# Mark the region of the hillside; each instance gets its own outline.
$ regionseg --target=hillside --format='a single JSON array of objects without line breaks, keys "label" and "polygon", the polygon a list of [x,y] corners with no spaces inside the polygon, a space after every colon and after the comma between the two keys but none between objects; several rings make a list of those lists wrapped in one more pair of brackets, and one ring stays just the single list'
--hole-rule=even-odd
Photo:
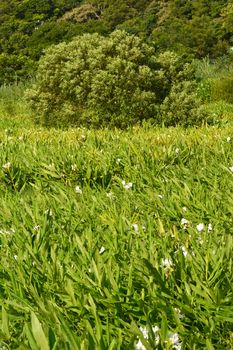
[{"label": "hillside", "polygon": [[203,0],[194,1],[154,0],[121,0],[116,2],[112,0],[88,0],[84,1],[70,0],[52,0],[48,1],[42,0],[2,0],[0,4],[0,84],[14,81],[18,79],[30,77],[35,71],[36,63],[41,56],[44,49],[52,44],[64,41],[70,41],[73,37],[87,32],[91,33],[96,32],[106,35],[117,29],[123,29],[130,33],[138,35],[151,44],[159,51],[168,50],[173,50],[189,58],[201,58],[207,56],[215,58],[226,54],[231,44],[233,16],[233,8],[230,0],[207,1]]}]

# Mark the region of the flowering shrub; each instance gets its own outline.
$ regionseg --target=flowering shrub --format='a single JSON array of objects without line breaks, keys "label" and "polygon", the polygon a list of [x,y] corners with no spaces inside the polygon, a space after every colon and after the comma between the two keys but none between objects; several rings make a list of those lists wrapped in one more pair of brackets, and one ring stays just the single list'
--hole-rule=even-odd
[{"label": "flowering shrub", "polygon": [[[192,94],[184,102],[184,106],[182,110],[182,97],[179,91],[174,90],[173,85],[181,83],[192,78],[192,72],[189,65],[184,63],[175,53],[167,52],[157,57],[154,48],[144,43],[140,38],[130,35],[123,31],[117,30],[108,37],[103,37],[98,34],[85,34],[76,38],[71,42],[50,47],[46,52],[44,57],[40,60],[36,83],[28,92],[28,99],[38,122],[47,126],[66,126],[71,124],[75,125],[98,126],[116,126],[122,128],[144,120],[151,120],[157,123],[164,119],[164,113],[169,112],[167,107],[171,98],[176,101],[173,95],[177,93],[179,109],[176,102],[172,104],[172,122],[170,115],[167,124],[174,124],[176,120],[176,113],[177,109],[183,113],[182,119],[178,115],[178,121],[189,118],[189,114],[194,116],[196,107],[196,97]],[[188,89],[189,94],[192,86],[183,84],[182,89]],[[168,96],[169,102],[165,102]],[[196,121],[192,119],[192,123]]]}]

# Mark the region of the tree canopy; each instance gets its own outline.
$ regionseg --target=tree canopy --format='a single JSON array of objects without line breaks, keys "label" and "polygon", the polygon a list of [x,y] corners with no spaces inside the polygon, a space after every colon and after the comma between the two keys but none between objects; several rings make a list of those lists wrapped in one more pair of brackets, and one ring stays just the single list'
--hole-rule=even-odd
[{"label": "tree canopy", "polygon": [[0,83],[10,82],[16,79],[25,78],[33,74],[44,49],[50,46],[64,41],[69,42],[73,37],[86,33],[98,33],[104,35],[108,35],[116,29],[122,29],[132,34],[138,35],[146,42],[150,43],[159,51],[173,50],[190,58],[201,58],[207,55],[211,58],[215,58],[224,55],[232,44],[233,33],[232,29],[233,21],[233,8],[230,0],[185,0],[121,0],[117,1],[109,0],[1,0],[0,5]]},{"label": "tree canopy", "polygon": [[39,62],[35,84],[27,92],[27,99],[32,109],[36,122],[45,126],[66,127],[70,125],[77,126],[112,127],[124,127],[147,120],[157,124],[173,125],[178,124],[186,125],[197,124],[205,117],[199,108],[200,102],[195,91],[196,85],[193,80],[194,76],[192,65],[188,63],[184,64],[183,59],[175,53],[168,51],[158,54],[153,47],[147,44],[140,38],[120,30],[116,30],[106,37],[97,33],[80,35],[68,43],[62,43],[49,47]]}]

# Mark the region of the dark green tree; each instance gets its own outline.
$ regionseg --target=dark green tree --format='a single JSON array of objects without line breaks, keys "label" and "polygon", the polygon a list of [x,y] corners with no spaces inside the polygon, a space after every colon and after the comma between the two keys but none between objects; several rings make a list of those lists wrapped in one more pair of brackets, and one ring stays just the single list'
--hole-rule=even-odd
[{"label": "dark green tree", "polygon": [[69,42],[74,36],[86,33],[97,33],[105,35],[109,34],[116,29],[123,29],[129,33],[138,35],[146,42],[152,43],[158,51],[172,50],[191,58],[195,57],[201,58],[207,55],[213,59],[227,53],[228,49],[232,44],[232,1],[227,0],[121,0],[117,1],[113,0],[0,0],[0,83],[12,81],[16,78],[27,78],[37,66],[37,62],[43,53],[44,49],[51,45],[64,41]]},{"label": "dark green tree", "polygon": [[155,44],[160,49],[166,49],[171,48],[181,53],[189,53],[190,56],[200,58],[208,55],[211,57],[215,57],[220,56],[226,52],[229,45],[225,38],[226,33],[224,31],[221,24],[220,19],[221,10],[227,1],[221,0],[217,1],[213,0],[209,1],[203,0],[192,1],[170,0],[160,0],[157,4],[156,23],[151,38]]}]

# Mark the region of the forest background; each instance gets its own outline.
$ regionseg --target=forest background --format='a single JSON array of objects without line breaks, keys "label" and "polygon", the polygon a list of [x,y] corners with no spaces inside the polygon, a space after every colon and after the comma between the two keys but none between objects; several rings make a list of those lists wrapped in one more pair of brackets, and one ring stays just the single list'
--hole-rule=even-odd
[{"label": "forest background", "polygon": [[77,35],[96,32],[102,35],[107,35],[117,29],[122,29],[131,34],[135,34],[153,46],[158,52],[170,50],[182,55],[186,61],[196,58],[200,59],[207,56],[211,59],[216,59],[227,55],[232,44],[233,30],[233,3],[228,0],[199,0],[195,1],[171,0],[120,0],[116,1],[110,0],[88,0],[84,1],[74,0],[1,0],[0,7],[0,84],[9,83],[33,76],[39,59],[45,49],[51,45],[64,41],[69,42]]}]

